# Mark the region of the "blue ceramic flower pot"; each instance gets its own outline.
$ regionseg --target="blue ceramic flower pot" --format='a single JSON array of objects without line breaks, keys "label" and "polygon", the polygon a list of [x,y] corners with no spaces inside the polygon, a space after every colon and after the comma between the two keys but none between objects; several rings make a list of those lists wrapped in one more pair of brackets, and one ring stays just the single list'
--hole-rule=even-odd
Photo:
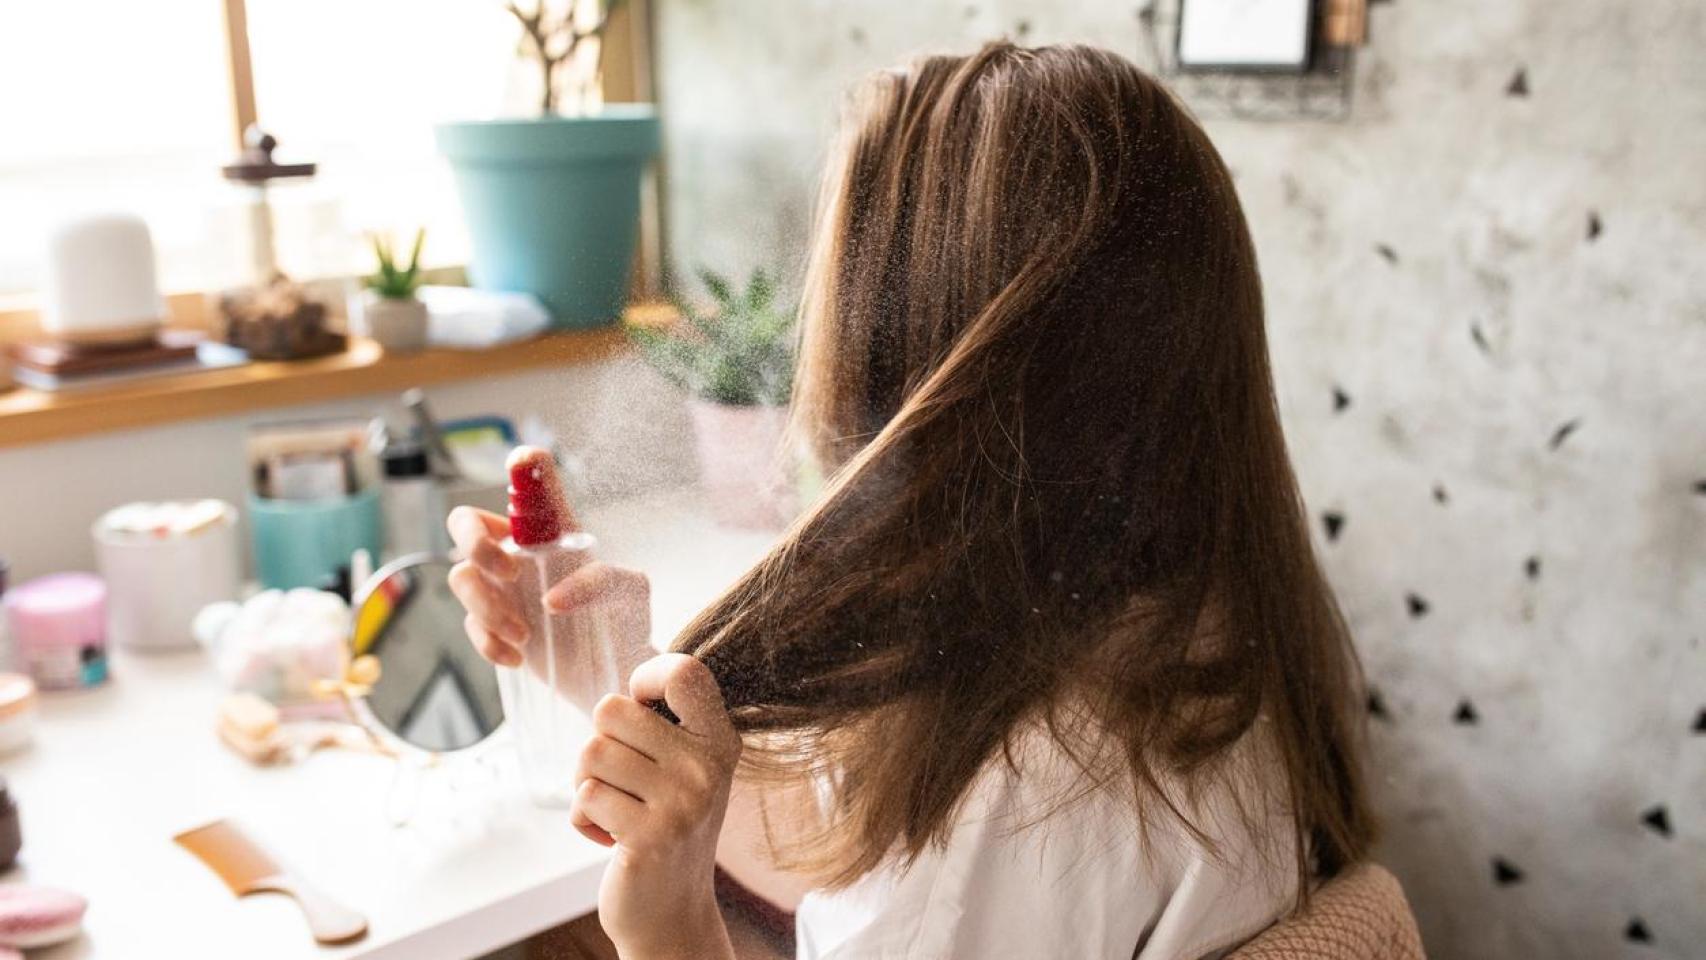
[{"label": "blue ceramic flower pot", "polygon": [[552,311],[557,328],[576,329],[615,323],[626,303],[637,237],[642,173],[659,150],[659,125],[650,105],[608,105],[598,115],[451,123],[436,128],[438,147],[453,167],[473,250],[468,274],[474,286],[485,289],[533,293]]}]

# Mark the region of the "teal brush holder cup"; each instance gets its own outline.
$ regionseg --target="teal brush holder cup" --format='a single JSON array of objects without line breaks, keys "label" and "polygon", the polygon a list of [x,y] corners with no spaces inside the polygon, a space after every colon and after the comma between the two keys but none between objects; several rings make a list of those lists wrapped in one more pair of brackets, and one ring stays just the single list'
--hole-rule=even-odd
[{"label": "teal brush holder cup", "polygon": [[340,568],[349,565],[354,550],[366,549],[375,562],[379,561],[382,542],[382,517],[378,489],[370,489],[348,497],[322,500],[276,500],[249,495],[248,506],[257,579],[267,589],[287,589],[320,586]]}]

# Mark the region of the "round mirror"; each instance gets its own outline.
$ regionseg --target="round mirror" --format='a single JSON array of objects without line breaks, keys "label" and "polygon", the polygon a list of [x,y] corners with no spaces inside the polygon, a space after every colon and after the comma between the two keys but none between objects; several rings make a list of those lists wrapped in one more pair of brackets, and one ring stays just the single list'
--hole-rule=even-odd
[{"label": "round mirror", "polygon": [[447,578],[453,562],[447,557],[425,553],[402,557],[377,570],[356,595],[351,657],[372,656],[379,664],[378,676],[363,701],[367,719],[403,742],[434,753],[464,750],[481,742],[496,730],[503,718],[495,669],[480,656],[463,632],[466,611],[448,587]]}]

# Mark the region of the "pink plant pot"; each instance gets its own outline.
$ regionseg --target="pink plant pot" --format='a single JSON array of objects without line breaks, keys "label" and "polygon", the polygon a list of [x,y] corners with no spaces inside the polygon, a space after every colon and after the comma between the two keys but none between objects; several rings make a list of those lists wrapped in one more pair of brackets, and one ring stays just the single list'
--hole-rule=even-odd
[{"label": "pink plant pot", "polygon": [[797,511],[797,498],[787,457],[782,445],[787,415],[783,408],[768,406],[730,406],[695,398],[688,403],[694,429],[701,480],[713,517],[722,525],[747,529],[776,530],[785,526]]}]

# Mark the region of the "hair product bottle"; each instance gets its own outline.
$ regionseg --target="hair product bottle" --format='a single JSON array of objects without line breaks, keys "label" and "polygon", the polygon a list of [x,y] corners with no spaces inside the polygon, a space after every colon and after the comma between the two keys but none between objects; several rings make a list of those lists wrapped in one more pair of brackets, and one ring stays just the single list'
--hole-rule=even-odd
[{"label": "hair product bottle", "polygon": [[622,690],[622,679],[601,613],[591,609],[551,615],[543,606],[543,594],[589,559],[596,540],[578,529],[567,506],[555,466],[548,452],[535,447],[519,447],[510,455],[508,512],[511,534],[502,547],[522,563],[516,582],[519,605],[529,630],[521,667],[497,667],[504,712],[519,751],[523,778],[535,804],[567,807],[573,800],[575,765],[588,723],[580,711],[589,709],[603,693]]}]

